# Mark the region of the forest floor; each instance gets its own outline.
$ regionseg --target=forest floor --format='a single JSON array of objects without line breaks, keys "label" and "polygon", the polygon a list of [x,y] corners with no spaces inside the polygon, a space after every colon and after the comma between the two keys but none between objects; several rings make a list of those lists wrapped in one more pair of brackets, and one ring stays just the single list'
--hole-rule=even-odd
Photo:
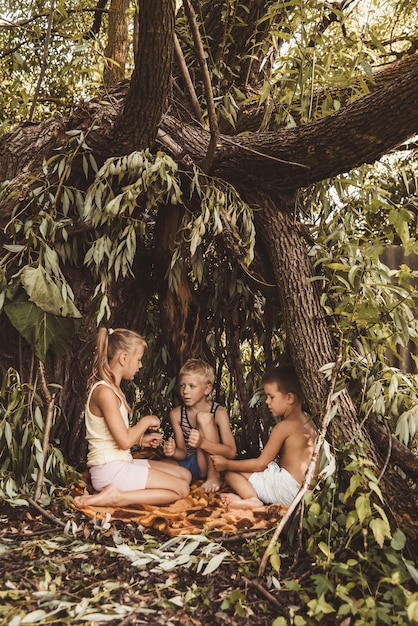
[{"label": "forest floor", "polygon": [[76,624],[132,626],[142,624],[196,626],[203,624],[230,626],[249,624],[256,626],[271,626],[277,617],[286,615],[288,611],[273,595],[278,582],[271,575],[259,582],[257,576],[258,565],[273,531],[241,534],[232,537],[190,536],[171,539],[155,530],[128,523],[91,520],[66,505],[64,498],[56,497],[53,503],[44,508],[31,501],[28,506],[13,506],[0,501],[0,556],[1,560],[0,593],[0,626],[18,626],[22,624]]}]

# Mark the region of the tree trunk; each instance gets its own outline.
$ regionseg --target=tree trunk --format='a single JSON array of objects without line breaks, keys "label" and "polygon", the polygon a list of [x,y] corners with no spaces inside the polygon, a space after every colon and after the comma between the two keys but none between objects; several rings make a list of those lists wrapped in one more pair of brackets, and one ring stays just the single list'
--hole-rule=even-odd
[{"label": "tree trunk", "polygon": [[153,146],[159,122],[164,111],[167,107],[167,100],[170,86],[172,62],[174,52],[175,0],[142,0],[140,6],[137,60],[123,111],[113,130],[113,144],[118,154],[126,154],[134,150],[139,150]]},{"label": "tree trunk", "polygon": [[[319,370],[325,365],[336,361],[336,355],[329,328],[320,300],[320,293],[317,286],[317,282],[312,280],[314,273],[307,252],[306,246],[291,216],[291,205],[294,199],[290,197],[283,201],[281,211],[266,198],[262,210],[255,213],[257,232],[269,254],[277,285],[278,293],[289,353],[300,377],[305,399],[313,415],[317,417],[323,412],[328,392],[328,387],[325,377]],[[356,429],[354,418],[357,412],[347,394],[343,403],[344,414],[352,428]],[[348,425],[344,428],[343,441],[355,434],[355,430],[347,433]]]},{"label": "tree trunk", "polygon": [[[328,392],[327,383],[320,371],[321,366],[336,362],[336,354],[328,324],[320,304],[317,282],[312,280],[314,273],[304,245],[290,215],[290,197],[284,203],[284,210],[280,211],[270,201],[266,200],[262,211],[256,213],[257,233],[261,235],[264,244],[270,255],[271,264],[276,278],[289,350],[300,380],[306,401],[313,416],[317,418],[323,413]],[[337,457],[339,447],[350,442],[356,449],[360,441],[367,451],[367,456],[375,465],[376,471],[386,466],[390,459],[386,454],[389,448],[388,439],[380,436],[381,431],[373,421],[370,425],[357,419],[356,411],[346,388],[338,396],[338,411],[330,424],[329,435]],[[381,476],[382,488],[391,503],[391,510],[396,522],[409,537],[415,539],[418,531],[418,521],[416,515],[418,500],[416,492],[409,488],[399,473],[390,469]],[[411,456],[405,449],[403,463],[405,469],[412,467],[416,473],[418,463],[412,462]],[[400,445],[398,441],[393,444],[397,460],[401,460]],[[378,443],[385,443],[381,448]]]},{"label": "tree trunk", "polygon": [[125,66],[129,47],[127,11],[131,0],[112,0],[110,6],[109,13],[108,39],[105,54],[105,64],[103,74],[103,82],[106,90],[110,90],[114,88],[118,82],[122,81],[125,77]]}]

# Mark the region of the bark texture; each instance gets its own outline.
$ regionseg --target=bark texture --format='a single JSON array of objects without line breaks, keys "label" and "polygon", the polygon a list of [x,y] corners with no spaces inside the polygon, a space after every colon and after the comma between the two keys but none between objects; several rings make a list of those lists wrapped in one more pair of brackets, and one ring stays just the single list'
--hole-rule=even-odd
[{"label": "bark texture", "polygon": [[174,49],[175,1],[171,0],[156,1],[152,0],[145,0],[140,3],[138,46],[135,68],[131,78],[131,83],[122,114],[117,121],[113,132],[112,145],[116,149],[116,153],[125,154],[135,150],[140,150],[153,145],[160,119],[167,105],[167,96],[169,90]]},{"label": "bark texture", "polygon": [[[317,121],[290,129],[246,134],[238,137],[220,136],[210,174],[228,180],[244,194],[256,190],[275,197],[282,192],[290,193],[299,188],[347,171],[361,164],[374,162],[384,154],[412,136],[418,128],[418,54],[414,54],[408,72],[337,112]],[[210,137],[195,126],[185,125],[172,118],[165,116],[161,123],[162,129],[198,164],[203,160]],[[242,171],[246,171],[246,177],[242,178]]]},{"label": "bark texture", "polygon": [[128,30],[128,23],[127,12],[130,2],[129,0],[112,0],[110,5],[109,12],[108,41],[105,53],[105,65],[103,73],[103,81],[104,85],[107,90],[115,88],[116,84],[125,79],[125,66],[129,47]]}]

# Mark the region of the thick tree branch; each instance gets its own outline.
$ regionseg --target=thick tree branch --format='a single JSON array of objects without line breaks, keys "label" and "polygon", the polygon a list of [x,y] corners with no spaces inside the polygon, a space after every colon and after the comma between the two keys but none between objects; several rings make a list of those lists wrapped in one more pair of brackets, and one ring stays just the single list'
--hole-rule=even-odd
[{"label": "thick tree branch", "polygon": [[[371,163],[418,132],[418,53],[409,72],[360,99],[349,106],[320,120],[294,128],[272,132],[250,133],[244,136],[219,138],[211,174],[226,179],[238,188],[262,191],[272,194],[290,192],[313,183],[339,174],[365,163]],[[202,163],[210,138],[208,133],[196,128],[184,126],[171,118],[164,116],[160,127],[171,136],[195,162]]]},{"label": "thick tree branch", "polygon": [[[309,185],[313,182],[342,173],[367,162],[372,162],[418,132],[418,54],[415,54],[408,72],[338,112],[313,123],[275,132],[253,133],[240,137],[220,136],[212,173],[233,183],[242,193],[260,190],[275,195]],[[26,167],[35,175],[45,158],[51,156],[60,144],[67,140],[65,133],[72,128],[85,128],[93,123],[99,129],[90,135],[90,145],[104,158],[114,153],[109,135],[128,88],[128,83],[121,85],[112,95],[112,106],[107,106],[94,100],[75,111],[70,118],[61,122],[55,121],[27,127],[20,127],[0,140],[0,170],[10,181]],[[119,152],[130,151],[142,143],[141,132],[154,136],[154,125],[158,123],[162,136],[166,137],[165,146],[178,146],[173,157],[202,164],[208,148],[210,134],[198,125],[187,125],[167,114],[160,120],[154,109],[147,115],[134,113],[138,135],[126,118],[124,134],[118,134],[118,124],[114,130]],[[131,99],[124,108],[134,107],[136,100]],[[147,130],[142,127],[140,121],[146,117]],[[22,146],[33,145],[33,150],[22,150]],[[145,96],[141,106],[147,108]],[[134,91],[132,84],[128,94]],[[19,136],[23,142],[17,141]]]}]

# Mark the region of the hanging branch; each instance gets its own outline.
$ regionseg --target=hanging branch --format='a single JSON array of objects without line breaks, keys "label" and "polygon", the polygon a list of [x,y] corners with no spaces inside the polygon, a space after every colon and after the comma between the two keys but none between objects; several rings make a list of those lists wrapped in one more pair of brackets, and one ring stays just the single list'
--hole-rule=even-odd
[{"label": "hanging branch", "polygon": [[217,120],[210,75],[205,58],[203,45],[196,19],[196,16],[189,0],[183,0],[184,8],[191,30],[196,50],[198,60],[202,74],[205,94],[208,111],[209,124],[211,137],[206,154],[202,163],[202,169],[205,173],[209,172],[213,159],[220,133]]},{"label": "hanging branch", "polygon": [[48,389],[45,376],[44,364],[39,361],[39,370],[41,378],[42,389],[46,400],[47,400],[47,413],[45,423],[44,435],[42,447],[42,453],[43,457],[42,466],[38,470],[34,494],[34,501],[36,501],[40,498],[45,471],[46,458],[49,446],[50,437],[50,433],[52,425],[54,410],[55,394],[51,395]]},{"label": "hanging branch", "polygon": [[[229,301],[229,305],[225,309],[225,332],[227,345],[226,356],[229,371],[235,383],[235,388],[242,418],[242,424],[243,440],[241,444],[251,455],[256,456],[259,449],[261,438],[261,431],[260,424],[253,410],[249,409],[249,399],[243,374],[240,346],[240,324],[238,311],[239,307],[229,300],[227,292],[225,295],[225,302]],[[231,279],[236,281],[236,276],[232,275]],[[228,290],[229,284],[224,286],[226,291]]]},{"label": "hanging branch", "polygon": [[273,547],[287,523],[308,490],[314,475],[320,452],[321,451],[327,430],[335,386],[342,362],[342,333],[340,333],[340,342],[337,359],[333,369],[332,377],[319,433],[316,439],[314,450],[311,461],[302,486],[283,517],[278,524],[270,541],[264,553],[259,567],[258,574],[261,577],[264,573],[268,559]]}]

